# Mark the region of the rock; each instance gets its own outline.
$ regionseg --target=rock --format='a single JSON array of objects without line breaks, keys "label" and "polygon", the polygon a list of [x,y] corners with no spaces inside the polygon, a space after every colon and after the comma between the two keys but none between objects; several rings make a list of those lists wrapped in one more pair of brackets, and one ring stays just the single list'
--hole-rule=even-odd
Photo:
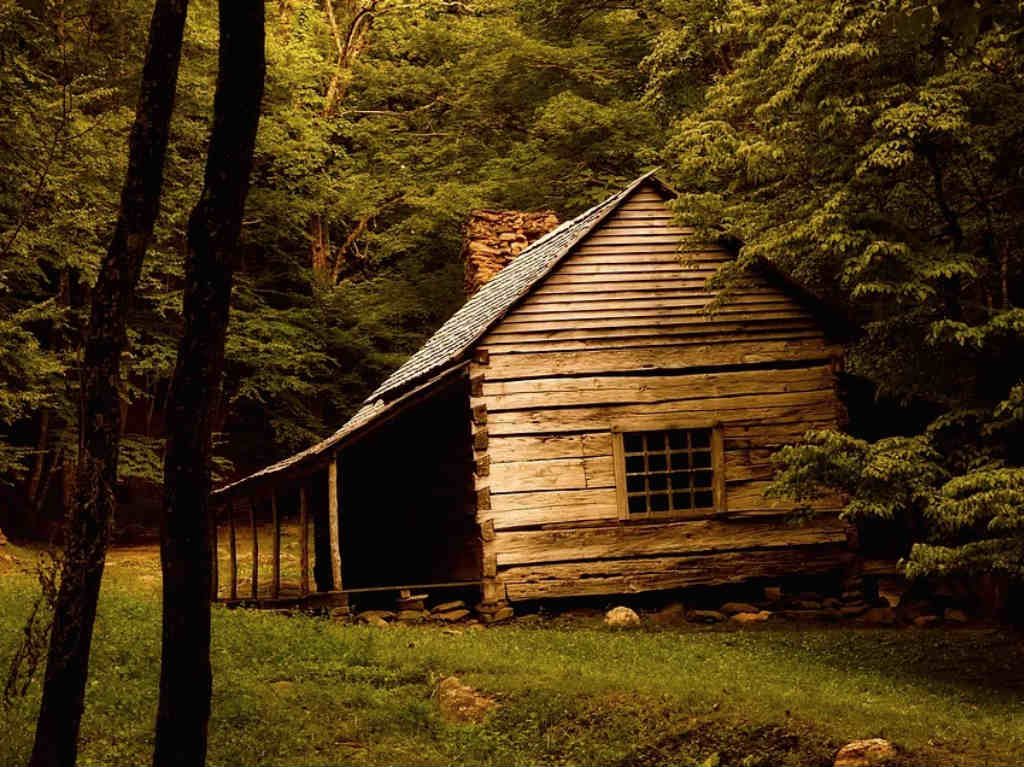
[{"label": "rock", "polygon": [[456,609],[447,612],[439,613],[432,613],[431,617],[436,620],[447,622],[456,622],[462,620],[470,615],[470,611],[466,609]]},{"label": "rock", "polygon": [[872,607],[866,611],[860,616],[860,620],[867,624],[876,625],[892,625],[896,623],[896,617],[895,613],[891,607]]},{"label": "rock", "polygon": [[366,624],[377,628],[387,628],[391,625],[388,621],[376,616],[372,616],[364,621]]},{"label": "rock", "polygon": [[940,619],[938,615],[921,615],[913,618],[913,625],[920,628],[927,628],[936,625]]},{"label": "rock", "polygon": [[773,586],[763,588],[764,600],[771,602],[776,602],[782,599],[783,593],[781,587]]},{"label": "rock", "polygon": [[843,603],[840,599],[833,597],[829,597],[821,601],[822,605],[827,608],[832,609],[841,609]]},{"label": "rock", "polygon": [[9,542],[7,538],[3,532],[1,528],[0,530],[0,545],[5,545]]},{"label": "rock", "polygon": [[869,607],[865,602],[856,602],[847,604],[840,608],[839,611],[842,617],[856,617],[861,615],[867,611]]},{"label": "rock", "polygon": [[716,623],[726,620],[726,616],[721,612],[710,610],[692,610],[687,617],[691,622]]},{"label": "rock", "polygon": [[465,602],[460,600],[455,600],[436,605],[432,608],[432,612],[437,613],[444,613],[467,608]]},{"label": "rock", "polygon": [[864,597],[863,591],[859,589],[851,590],[843,591],[840,597],[843,602],[858,602],[863,601]]},{"label": "rock", "polygon": [[330,618],[333,620],[346,620],[350,618],[351,614],[351,609],[347,606],[337,606],[330,609]]},{"label": "rock", "polygon": [[465,629],[468,631],[479,631],[484,629],[485,627],[484,625],[478,622],[472,622],[465,625]]},{"label": "rock", "polygon": [[720,607],[719,611],[727,615],[734,615],[744,613],[758,613],[760,609],[751,604],[739,602],[727,602]]},{"label": "rock", "polygon": [[967,623],[969,619],[965,611],[958,609],[947,608],[944,612],[944,617],[946,621],[957,623]]},{"label": "rock", "polygon": [[628,627],[640,625],[640,617],[635,611],[628,607],[622,606],[616,606],[606,612],[604,620],[605,624],[612,627]]},{"label": "rock", "polygon": [[492,613],[484,613],[480,615],[486,624],[492,624],[502,622],[511,619],[514,615],[514,610],[510,607],[504,607]]},{"label": "rock", "polygon": [[382,620],[386,621],[394,618],[396,614],[392,611],[384,610],[367,610],[359,613],[357,619],[362,622],[370,623],[376,620]]},{"label": "rock", "polygon": [[879,738],[856,740],[845,745],[838,751],[832,767],[872,767],[885,764],[894,760],[897,755],[896,749],[889,741]]},{"label": "rock", "polygon": [[462,723],[477,723],[482,722],[488,713],[498,705],[496,701],[480,693],[469,686],[464,684],[455,676],[449,676],[442,679],[439,683],[437,691],[437,699],[441,715],[444,721]]},{"label": "rock", "polygon": [[675,602],[667,605],[651,615],[649,619],[654,625],[665,625],[679,623],[685,620],[685,606],[681,603]]},{"label": "rock", "polygon": [[772,613],[768,611],[760,611],[756,612],[742,612],[736,613],[731,616],[730,620],[737,623],[744,624],[762,622],[766,621],[771,618]]}]

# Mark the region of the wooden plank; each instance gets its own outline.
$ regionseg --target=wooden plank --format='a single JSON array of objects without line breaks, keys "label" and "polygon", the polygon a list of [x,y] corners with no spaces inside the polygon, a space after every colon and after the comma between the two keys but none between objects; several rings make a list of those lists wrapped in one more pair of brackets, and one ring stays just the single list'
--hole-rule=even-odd
[{"label": "wooden plank", "polygon": [[[709,301],[718,294],[709,290],[702,284],[695,284],[689,287],[679,285],[669,288],[634,290],[627,289],[583,291],[579,290],[541,293],[534,293],[524,300],[520,307],[547,307],[542,311],[551,311],[561,308],[569,309],[598,308],[595,304],[616,301],[632,301],[634,307],[639,302],[648,302],[700,298]],[[779,292],[763,287],[754,286],[737,289],[748,295],[779,296]]]},{"label": "wooden plank", "polygon": [[641,290],[650,285],[658,285],[671,288],[674,283],[703,285],[718,272],[716,268],[704,268],[685,267],[680,263],[675,270],[636,270],[624,273],[616,272],[604,272],[596,274],[558,270],[542,282],[542,287],[550,287],[556,285],[578,287],[597,284],[606,285],[613,289],[621,285],[625,287],[634,284]]},{"label": "wooden plank", "polygon": [[812,315],[794,302],[766,295],[738,298],[714,307],[714,296],[703,295],[698,297],[645,301],[615,300],[608,305],[585,302],[578,305],[536,305],[528,307],[526,311],[517,311],[496,326],[485,338],[519,331],[532,332],[547,328],[555,330],[574,329],[578,330],[645,326],[662,317],[666,323],[687,324],[731,324],[762,321],[766,318],[789,316],[810,319]]},{"label": "wooden plank", "polygon": [[517,354],[493,354],[488,380],[497,380],[532,377],[546,377],[559,374],[578,374],[682,369],[693,367],[775,363],[785,361],[797,361],[826,360],[841,353],[839,347],[828,345],[818,339],[797,341],[759,341],[755,343],[702,344],[622,351],[616,350],[535,353],[527,355]]},{"label": "wooden plank", "polygon": [[608,302],[555,302],[535,304],[520,307],[505,320],[498,324],[493,332],[503,332],[506,328],[546,322],[571,322],[580,327],[599,326],[616,322],[624,322],[628,325],[632,320],[663,316],[676,316],[685,317],[702,316],[711,319],[729,318],[737,314],[748,316],[761,312],[788,309],[802,309],[796,302],[765,292],[757,294],[734,295],[714,311],[707,309],[715,297],[706,294],[690,297],[659,299],[614,299]]},{"label": "wooden plank", "polygon": [[276,599],[280,597],[281,573],[281,521],[280,519],[276,491],[271,496],[272,526],[273,533],[272,548],[272,597]]},{"label": "wooden plank", "polygon": [[629,525],[618,524],[605,527],[565,530],[509,531],[498,533],[494,545],[499,567],[518,564],[599,559],[633,556],[650,556],[687,553],[699,553],[779,546],[790,546],[846,542],[845,524],[837,517],[820,515],[799,526],[772,521],[697,520]]},{"label": "wooden plank", "polygon": [[259,588],[259,545],[258,528],[256,519],[257,513],[257,503],[255,499],[251,497],[250,502],[250,530],[252,542],[251,547],[252,562],[251,565],[251,598],[255,599],[258,598]]},{"label": "wooden plank", "polygon": [[[591,390],[581,389],[535,391],[507,394],[498,394],[487,397],[492,418],[513,411],[530,411],[545,408],[571,408],[585,406],[627,406],[641,402],[657,403],[691,401],[699,403],[726,398],[762,396],[767,404],[775,396],[785,394],[796,395],[802,393],[824,396],[836,396],[827,379],[823,381],[809,377],[789,377],[774,379],[770,375],[776,371],[757,371],[766,374],[764,383],[750,377],[737,380],[716,381],[722,374],[697,374],[677,377],[677,387],[663,381],[667,377],[657,376],[658,380],[648,385],[609,387]],[[707,406],[700,410],[711,410]]]},{"label": "wooden plank", "polygon": [[730,511],[738,511],[766,514],[775,514],[803,506],[822,512],[838,510],[844,505],[842,499],[836,494],[823,492],[812,499],[798,503],[788,498],[766,498],[764,494],[771,482],[770,478],[758,480],[735,479],[727,473],[725,477],[727,497]]},{"label": "wooden plank", "polygon": [[704,290],[711,273],[684,276],[673,276],[667,279],[665,275],[653,274],[650,279],[615,280],[605,278],[594,281],[589,279],[590,275],[567,275],[564,279],[550,278],[532,291],[532,297],[569,294],[573,295],[591,293],[620,293],[639,292],[650,293],[685,290]]},{"label": "wooden plank", "polygon": [[832,389],[834,378],[829,366],[819,364],[808,368],[765,370],[743,370],[713,373],[637,376],[590,376],[575,378],[566,377],[487,382],[482,390],[492,416],[497,412],[548,407],[607,404],[621,404],[724,397],[759,394],[763,395]]},{"label": "wooden plank", "polygon": [[342,564],[340,546],[339,478],[338,465],[338,456],[332,456],[328,465],[328,503],[331,559],[333,590],[338,591],[343,590],[342,573]]},{"label": "wooden plank", "polygon": [[587,237],[587,243],[593,245],[614,245],[645,246],[649,244],[679,244],[683,239],[681,235],[669,233],[649,235],[642,237],[626,236],[611,232],[606,233],[599,230]]},{"label": "wooden plank", "polygon": [[[567,261],[564,265],[558,267],[556,274],[560,276],[576,275],[580,276],[613,275],[627,275],[634,274],[639,276],[655,274],[675,275],[687,271],[686,267],[682,263],[681,259],[675,259],[662,262],[646,262],[638,261],[634,263],[612,263]],[[717,269],[716,265],[710,264],[704,270],[714,273]]]},{"label": "wooden plank", "polygon": [[[811,322],[797,316],[769,323],[751,323],[730,328],[705,325],[698,320],[688,327],[672,326],[661,329],[654,325],[636,329],[596,330],[585,332],[567,331],[566,335],[577,336],[565,338],[559,331],[549,331],[525,336],[505,335],[487,343],[487,348],[493,353],[534,353],[634,349],[646,349],[658,347],[676,347],[699,343],[718,343],[750,342],[763,339],[776,341],[787,340],[824,339],[823,333]],[[557,336],[545,339],[545,334]]]},{"label": "wooden plank", "polygon": [[639,417],[658,417],[667,423],[683,415],[690,421],[756,422],[812,420],[835,415],[837,406],[834,392],[829,390],[778,394],[768,397],[760,395],[742,395],[734,397],[684,400],[562,409],[540,409],[497,412],[491,415],[490,433],[499,436],[576,431],[595,431],[608,428],[612,423]]},{"label": "wooden plank", "polygon": [[231,573],[230,586],[230,598],[233,600],[238,598],[237,538],[234,515],[234,501],[229,501],[227,506],[229,514],[229,560]]},{"label": "wooden plank", "polygon": [[767,332],[799,329],[808,329],[822,332],[809,316],[795,309],[784,307],[754,312],[747,308],[744,312],[735,311],[726,315],[719,314],[711,315],[701,312],[698,307],[689,312],[665,312],[659,316],[652,315],[640,317],[566,321],[562,320],[515,322],[500,325],[481,342],[489,346],[504,343],[528,343],[532,341],[560,341],[584,339],[650,337],[702,334],[708,335],[744,331]]},{"label": "wooden plank", "polygon": [[508,599],[515,600],[640,592],[652,590],[742,583],[753,578],[774,578],[796,573],[803,575],[819,574],[841,569],[852,560],[853,555],[840,545],[787,547],[775,549],[658,558],[622,559],[577,563],[518,566],[500,570],[507,589]]},{"label": "wooden plank", "polygon": [[497,531],[543,525],[558,525],[562,526],[598,523],[613,521],[617,518],[617,509],[614,498],[614,488],[605,488],[595,492],[595,500],[587,503],[561,506],[543,505],[527,508],[502,511],[491,510],[489,513]]},{"label": "wooden plank", "polygon": [[538,460],[606,455],[611,454],[611,435],[607,431],[588,434],[560,435],[543,435],[520,437],[508,437],[496,438],[491,441],[489,453],[492,460],[492,465],[505,462]]},{"label": "wooden plank", "polygon": [[526,492],[497,494],[493,496],[492,510],[495,516],[503,512],[510,511],[573,506],[601,505],[610,501],[614,506],[614,491],[610,488],[596,488],[592,489]]},{"label": "wooden plank", "polygon": [[299,494],[299,513],[300,537],[299,541],[300,551],[300,594],[305,597],[309,592],[309,566],[310,562],[309,551],[309,495],[307,486],[303,483],[300,487]]},{"label": "wooden plank", "polygon": [[491,471],[490,484],[492,496],[503,493],[537,490],[576,489],[613,486],[614,480],[611,455],[591,458],[573,458],[532,461],[519,461],[494,464]]}]

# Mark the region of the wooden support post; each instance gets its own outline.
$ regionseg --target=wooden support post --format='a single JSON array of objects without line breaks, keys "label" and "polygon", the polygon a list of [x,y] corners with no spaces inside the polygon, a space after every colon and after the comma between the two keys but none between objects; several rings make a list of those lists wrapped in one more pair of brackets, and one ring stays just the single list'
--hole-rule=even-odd
[{"label": "wooden support post", "polygon": [[238,595],[237,542],[235,520],[235,509],[234,502],[230,501],[228,505],[229,527],[229,556],[231,573],[230,584],[230,598],[235,601]]},{"label": "wooden support post", "polygon": [[308,491],[304,483],[300,488],[299,506],[300,520],[300,536],[299,540],[300,550],[300,596],[306,596],[309,592],[309,536],[308,532],[309,520],[309,502]]},{"label": "wooden support post", "polygon": [[275,600],[280,597],[281,566],[281,522],[279,514],[276,492],[272,492],[271,497],[272,523],[273,532],[272,551],[273,559],[272,564],[273,568],[272,573],[272,596]]},{"label": "wooden support post", "polygon": [[254,600],[258,599],[259,589],[259,549],[258,530],[256,522],[257,508],[256,498],[250,498],[250,529],[252,540],[251,596]]},{"label": "wooden support post", "polygon": [[342,569],[340,545],[339,494],[338,455],[332,455],[328,467],[328,501],[330,542],[333,591],[342,591]]}]

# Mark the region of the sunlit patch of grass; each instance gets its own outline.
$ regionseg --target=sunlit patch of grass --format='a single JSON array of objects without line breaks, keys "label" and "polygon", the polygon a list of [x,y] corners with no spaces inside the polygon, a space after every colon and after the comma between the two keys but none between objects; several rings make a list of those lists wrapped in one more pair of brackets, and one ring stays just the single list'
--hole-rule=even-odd
[{"label": "sunlit patch of grass", "polygon": [[[988,630],[933,631],[779,627],[748,630],[611,631],[599,626],[507,626],[452,636],[434,627],[347,627],[321,619],[216,608],[214,618],[214,694],[209,761],[214,764],[538,764],[616,764],[641,767],[656,764],[827,764],[840,744],[854,738],[885,736],[901,746],[906,763],[1013,764],[1024,751],[1024,668],[1020,641],[1011,634]],[[148,762],[155,712],[159,650],[159,592],[157,580],[140,577],[139,567],[109,567],[97,627],[82,738],[82,764],[120,764]],[[451,725],[440,720],[433,694],[438,678],[451,673],[499,700],[501,705],[482,725]],[[8,574],[0,578],[0,669],[6,669],[36,586],[31,574]],[[24,763],[30,746],[38,683],[27,698],[0,712],[0,764]]]}]

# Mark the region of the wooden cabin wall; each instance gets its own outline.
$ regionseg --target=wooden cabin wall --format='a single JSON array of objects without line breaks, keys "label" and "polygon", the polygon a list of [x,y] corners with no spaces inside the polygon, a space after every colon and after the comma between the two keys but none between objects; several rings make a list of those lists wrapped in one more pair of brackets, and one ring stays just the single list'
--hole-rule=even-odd
[{"label": "wooden cabin wall", "polygon": [[474,517],[471,444],[467,409],[468,385],[463,377],[342,453],[339,464],[342,577],[345,589],[369,587],[472,581],[480,579],[479,530]]},{"label": "wooden cabin wall", "polygon": [[[480,342],[471,372],[473,413],[486,437],[477,446],[479,518],[493,539],[484,543],[485,561],[491,556],[498,581],[511,599],[607,593],[735,581],[753,577],[833,569],[844,559],[845,530],[835,514],[839,499],[820,498],[813,521],[803,526],[786,525],[781,519],[791,506],[762,496],[770,477],[769,455],[780,445],[797,440],[807,429],[835,426],[842,416],[833,369],[840,350],[829,343],[811,314],[788,295],[753,277],[717,314],[703,312],[711,297],[703,283],[728,256],[716,247],[693,248],[682,266],[678,250],[684,231],[670,225],[671,214],[657,189],[647,186],[630,198]],[[707,518],[654,522],[619,519],[612,448],[612,425],[648,418],[721,421],[724,445],[726,512]]]}]

